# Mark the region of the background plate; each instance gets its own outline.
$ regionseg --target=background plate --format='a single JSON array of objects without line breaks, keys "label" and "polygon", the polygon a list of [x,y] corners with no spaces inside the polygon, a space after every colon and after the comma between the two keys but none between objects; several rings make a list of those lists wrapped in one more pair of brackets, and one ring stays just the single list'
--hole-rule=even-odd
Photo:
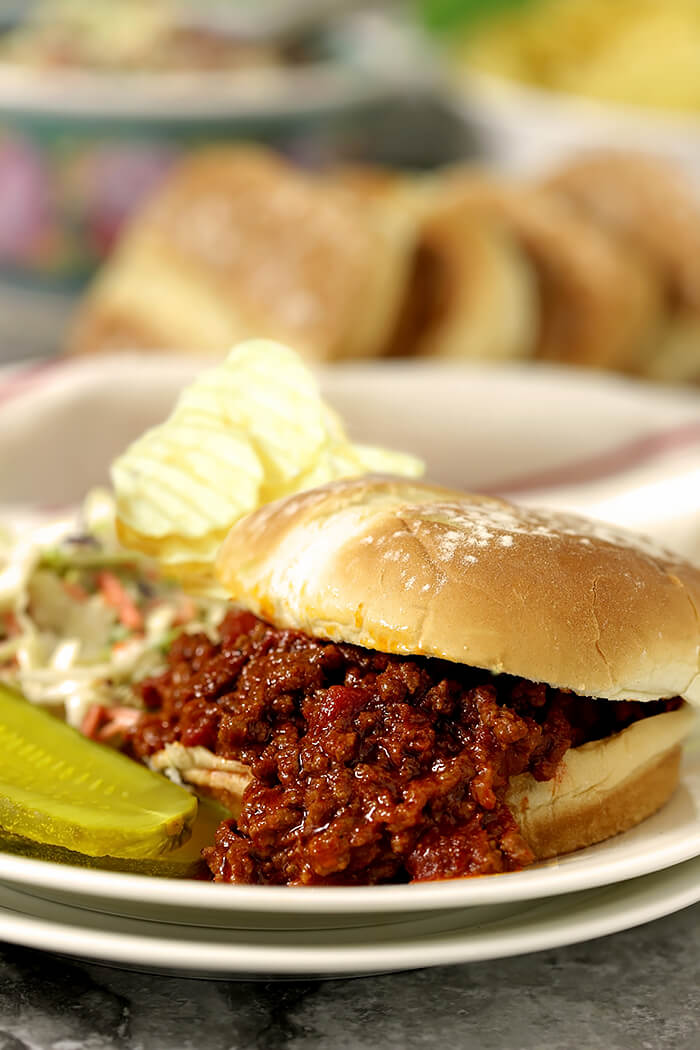
[{"label": "background plate", "polygon": [[[566,470],[584,458],[606,455],[622,445],[700,422],[699,393],[662,388],[625,378],[547,365],[495,367],[428,363],[416,361],[335,366],[318,371],[325,394],[339,411],[355,439],[406,450],[425,458],[430,479],[461,488],[497,490],[521,476]],[[0,370],[0,407],[3,415],[0,443],[0,491],[4,505],[69,506],[79,502],[91,486],[107,483],[109,463],[138,435],[167,416],[181,388],[209,363],[200,359],[122,354],[111,357],[50,361],[24,369]]]}]

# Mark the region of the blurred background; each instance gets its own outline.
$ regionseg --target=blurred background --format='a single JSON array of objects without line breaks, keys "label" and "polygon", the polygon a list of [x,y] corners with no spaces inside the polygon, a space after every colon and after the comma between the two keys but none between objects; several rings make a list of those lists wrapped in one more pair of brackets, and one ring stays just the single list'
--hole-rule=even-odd
[{"label": "blurred background", "polygon": [[457,0],[369,3],[331,0],[4,0],[0,4],[0,362],[50,355],[142,350],[219,355],[238,339],[258,334],[281,338],[316,362],[398,356],[488,362],[543,360],[640,376],[651,383],[692,384],[700,382],[700,4],[695,0]]}]

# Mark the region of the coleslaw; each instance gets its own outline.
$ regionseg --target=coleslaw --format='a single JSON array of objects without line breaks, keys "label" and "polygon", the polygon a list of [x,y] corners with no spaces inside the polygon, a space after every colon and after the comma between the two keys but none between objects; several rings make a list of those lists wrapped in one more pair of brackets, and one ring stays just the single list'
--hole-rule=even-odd
[{"label": "coleslaw", "polygon": [[97,490],[89,495],[78,514],[23,529],[0,526],[0,681],[20,691],[29,702],[49,708],[90,737],[114,743],[138,717],[141,705],[133,684],[164,669],[168,645],[181,631],[205,632],[215,641],[228,604],[221,600],[185,594],[179,585],[165,578],[148,558],[119,546],[114,527],[114,502],[108,491]]}]

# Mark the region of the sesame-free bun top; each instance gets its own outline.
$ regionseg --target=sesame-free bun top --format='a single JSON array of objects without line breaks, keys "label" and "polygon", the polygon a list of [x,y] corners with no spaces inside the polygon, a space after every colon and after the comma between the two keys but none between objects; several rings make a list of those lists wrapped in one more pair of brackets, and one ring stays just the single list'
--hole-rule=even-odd
[{"label": "sesame-free bun top", "polygon": [[230,531],[218,558],[218,576],[233,600],[276,625],[296,628],[315,636],[403,655],[418,654],[507,673],[597,698],[646,700],[677,695],[700,705],[700,570],[644,539],[584,518],[522,508],[495,499],[418,483],[372,477],[337,482],[268,504],[239,521]]}]

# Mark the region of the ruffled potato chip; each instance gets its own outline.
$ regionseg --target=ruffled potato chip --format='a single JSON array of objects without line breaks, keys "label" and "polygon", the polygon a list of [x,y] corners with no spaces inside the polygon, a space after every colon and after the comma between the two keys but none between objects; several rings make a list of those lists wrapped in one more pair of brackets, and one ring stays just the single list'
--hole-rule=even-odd
[{"label": "ruffled potato chip", "polygon": [[348,439],[341,419],[322,399],[314,376],[291,349],[269,341],[256,340],[236,346],[221,365],[205,372],[183,391],[170,417],[135,441],[111,466],[117,511],[117,530],[122,543],[157,560],[165,571],[193,590],[214,592],[213,565],[220,544],[235,521],[266,502],[342,477],[377,472],[419,476],[424,465],[414,457],[368,446],[354,445]]},{"label": "ruffled potato chip", "polygon": [[232,351],[222,366],[204,373],[182,393],[174,414],[176,419],[183,410],[200,414],[220,427],[242,429],[251,449],[264,467],[262,488],[274,493],[289,486],[328,441],[336,439],[326,407],[320,397],[318,386],[312,374],[293,351],[279,344],[262,340],[243,343]]},{"label": "ruffled potato chip", "polygon": [[264,468],[240,428],[224,429],[180,415],[146,433],[112,467],[112,479],[116,494],[119,519],[137,532],[150,537],[164,538],[173,533],[194,539],[207,535],[212,529],[225,528],[229,521],[257,505],[259,492],[264,479]]},{"label": "ruffled potato chip", "polygon": [[408,453],[387,450],[377,446],[356,444],[352,447],[362,466],[362,473],[397,475],[415,478],[422,476],[425,470],[425,466],[422,460]]},{"label": "ruffled potato chip", "polygon": [[424,463],[410,454],[390,451],[378,447],[346,443],[325,446],[311,470],[297,480],[295,491],[316,487],[337,479],[370,473],[419,477],[424,473]]},{"label": "ruffled potato chip", "polygon": [[221,543],[228,532],[228,528],[212,529],[201,538],[191,539],[175,534],[159,537],[154,537],[135,531],[118,518],[117,523],[117,535],[120,543],[125,547],[137,550],[165,566],[177,566],[191,563],[208,564],[214,559]]}]

